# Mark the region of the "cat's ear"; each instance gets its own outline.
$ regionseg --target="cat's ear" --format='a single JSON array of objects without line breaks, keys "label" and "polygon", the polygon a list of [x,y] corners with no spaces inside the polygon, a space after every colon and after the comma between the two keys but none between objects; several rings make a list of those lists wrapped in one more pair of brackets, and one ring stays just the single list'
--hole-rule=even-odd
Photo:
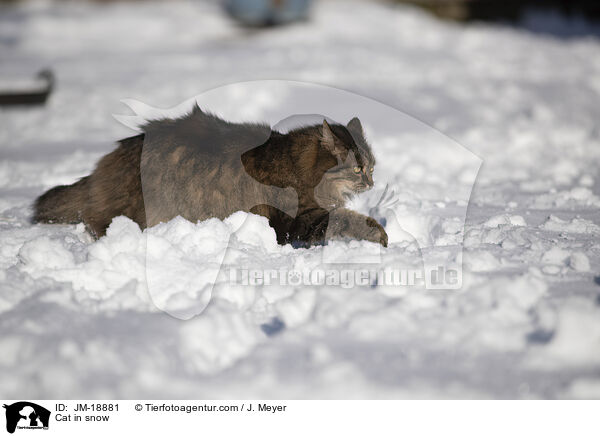
[{"label": "cat's ear", "polygon": [[357,117],[353,117],[348,123],[347,126],[348,130],[361,136],[364,137],[364,131],[362,125],[360,121]]},{"label": "cat's ear", "polygon": [[333,155],[337,157],[341,157],[344,153],[346,151],[339,140],[334,134],[329,124],[324,119],[322,127],[321,139],[321,143],[326,150],[327,150]]},{"label": "cat's ear", "polygon": [[197,101],[192,108],[192,113],[195,114],[199,113],[203,113],[203,112],[198,103]]}]

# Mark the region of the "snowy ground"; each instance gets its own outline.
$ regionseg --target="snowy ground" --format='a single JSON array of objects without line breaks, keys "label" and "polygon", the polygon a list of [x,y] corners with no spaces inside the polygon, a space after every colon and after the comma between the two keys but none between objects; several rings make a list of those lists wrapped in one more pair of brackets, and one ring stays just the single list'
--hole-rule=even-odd
[{"label": "snowy ground", "polygon": [[[442,23],[414,9],[369,3],[325,2],[317,4],[311,22],[261,31],[244,30],[229,22],[214,3],[188,2],[95,4],[38,2],[1,7],[0,12],[0,76],[22,79],[49,65],[56,71],[57,87],[46,108],[0,109],[0,397],[13,398],[217,398],[262,397],[303,398],[600,398],[600,176],[600,40],[590,37],[565,40],[499,27]],[[158,107],[172,107],[195,95],[223,85],[257,79],[283,79],[325,84],[367,96],[422,120],[469,149],[483,160],[469,205],[465,227],[463,288],[459,291],[432,291],[384,286],[324,287],[258,287],[217,284],[208,308],[199,316],[185,322],[161,312],[150,299],[145,272],[148,233],[179,260],[178,268],[196,268],[231,234],[231,221],[193,224],[178,219],[143,233],[127,218],[115,219],[106,237],[93,243],[81,226],[32,226],[29,222],[34,197],[57,183],[69,183],[90,172],[99,157],[113,148],[113,141],[133,133],[110,115],[128,113],[119,100],[130,97]],[[425,140],[412,132],[407,140],[379,138],[374,128],[371,137],[381,172],[396,188],[401,202],[392,207],[420,243],[439,256],[459,256],[457,219],[465,205],[445,192],[470,188],[470,178],[446,169],[451,155],[436,154],[425,160],[415,149]],[[269,268],[318,267],[323,249],[299,250],[278,246],[261,220],[250,222],[252,231],[235,240],[226,262]],[[419,251],[388,223],[393,240],[382,258],[396,264],[413,265]],[[370,244],[339,244],[332,253],[358,260]],[[256,114],[269,111],[269,95],[254,99]],[[368,211],[368,200],[356,201],[355,208]]]}]

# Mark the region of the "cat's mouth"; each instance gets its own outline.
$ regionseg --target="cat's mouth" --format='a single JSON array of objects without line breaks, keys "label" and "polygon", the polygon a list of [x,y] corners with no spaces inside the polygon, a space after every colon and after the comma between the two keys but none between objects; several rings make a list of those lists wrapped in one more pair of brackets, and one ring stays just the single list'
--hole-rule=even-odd
[{"label": "cat's mouth", "polygon": [[370,190],[372,187],[372,185],[362,183],[354,186],[354,193],[356,194],[364,192]]},{"label": "cat's mouth", "polygon": [[343,189],[341,193],[342,197],[346,200],[350,200],[355,196],[366,191],[367,191],[373,187],[362,183],[360,184],[354,185],[350,188]]}]

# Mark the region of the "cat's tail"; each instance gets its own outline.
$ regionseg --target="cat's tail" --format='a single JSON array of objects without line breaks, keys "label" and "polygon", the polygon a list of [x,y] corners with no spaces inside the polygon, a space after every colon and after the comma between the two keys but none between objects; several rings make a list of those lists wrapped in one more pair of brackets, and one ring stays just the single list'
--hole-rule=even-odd
[{"label": "cat's tail", "polygon": [[82,221],[82,213],[88,199],[90,182],[88,176],[71,185],[65,185],[54,187],[38,197],[34,205],[34,211],[33,222],[50,223],[61,223],[74,224]]}]

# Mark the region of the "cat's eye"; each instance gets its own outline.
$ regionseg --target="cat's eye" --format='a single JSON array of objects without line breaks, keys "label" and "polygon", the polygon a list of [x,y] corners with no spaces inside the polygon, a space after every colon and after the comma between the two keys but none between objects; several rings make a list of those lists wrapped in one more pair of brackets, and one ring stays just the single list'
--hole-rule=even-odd
[{"label": "cat's eye", "polygon": [[370,169],[370,173],[373,173],[374,172],[374,168],[372,166]]},{"label": "cat's eye", "polygon": [[354,173],[358,174],[359,173],[361,172],[361,168],[357,166],[353,168]]}]

